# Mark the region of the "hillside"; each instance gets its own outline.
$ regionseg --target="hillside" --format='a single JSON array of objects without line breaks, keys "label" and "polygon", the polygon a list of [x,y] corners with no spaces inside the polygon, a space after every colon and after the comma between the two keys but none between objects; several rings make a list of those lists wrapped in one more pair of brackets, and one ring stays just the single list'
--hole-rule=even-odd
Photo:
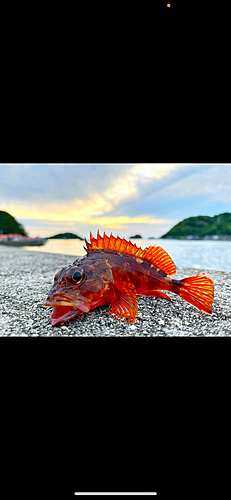
[{"label": "hillside", "polygon": [[71,233],[62,233],[52,236],[49,238],[47,239],[78,239],[84,241],[84,239],[75,234]]},{"label": "hillside", "polygon": [[4,234],[13,233],[20,234],[24,236],[28,236],[23,226],[17,222],[15,218],[8,213],[4,211],[0,211],[0,234]]},{"label": "hillside", "polygon": [[212,236],[216,235],[221,236],[231,236],[231,213],[222,213],[224,214],[217,215],[213,217],[205,216],[192,217],[185,219],[176,225],[169,231],[160,238],[185,238],[189,236],[198,236],[199,238],[203,238],[206,236]]}]

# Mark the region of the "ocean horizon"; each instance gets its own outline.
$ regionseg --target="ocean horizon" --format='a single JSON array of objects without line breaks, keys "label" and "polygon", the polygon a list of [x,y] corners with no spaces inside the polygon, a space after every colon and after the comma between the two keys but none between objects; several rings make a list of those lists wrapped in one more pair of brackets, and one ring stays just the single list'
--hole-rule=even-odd
[{"label": "ocean horizon", "polygon": [[[218,270],[226,272],[231,272],[231,241],[213,240],[186,240],[164,239],[131,239],[132,242],[143,249],[152,245],[158,245],[165,249],[172,259],[177,267],[189,267],[197,269]],[[23,247],[25,250],[49,253],[69,255],[76,257],[85,255],[85,249],[84,251],[85,242],[77,239],[48,239],[46,244],[41,247]]]}]

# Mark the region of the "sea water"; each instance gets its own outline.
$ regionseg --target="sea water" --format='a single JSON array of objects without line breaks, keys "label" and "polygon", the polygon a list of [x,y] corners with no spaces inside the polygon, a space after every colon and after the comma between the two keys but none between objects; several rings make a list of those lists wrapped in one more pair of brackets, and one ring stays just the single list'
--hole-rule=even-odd
[{"label": "sea water", "polygon": [[[167,251],[177,267],[189,267],[197,269],[197,268],[209,270],[218,270],[227,272],[231,272],[231,241],[199,240],[186,240],[154,239],[150,240],[140,239],[133,239],[132,242],[143,249],[151,245],[159,245]],[[23,247],[28,250],[34,251],[64,254],[76,257],[85,255],[85,251],[83,248],[86,242],[76,239],[69,239],[65,240],[49,239],[44,246],[38,247]]]}]

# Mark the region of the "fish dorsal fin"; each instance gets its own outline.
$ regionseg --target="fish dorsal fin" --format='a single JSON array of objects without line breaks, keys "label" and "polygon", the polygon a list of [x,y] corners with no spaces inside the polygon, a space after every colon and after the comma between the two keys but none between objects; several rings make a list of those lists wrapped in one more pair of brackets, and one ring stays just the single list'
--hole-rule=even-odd
[{"label": "fish dorsal fin", "polygon": [[141,247],[139,248],[134,244],[124,238],[122,239],[118,235],[116,239],[111,233],[110,238],[104,233],[103,237],[101,237],[98,230],[97,235],[97,239],[93,237],[90,231],[90,239],[91,243],[88,243],[86,239],[85,240],[87,248],[84,247],[87,252],[96,251],[98,250],[103,251],[107,251],[118,252],[126,255],[130,255],[143,261],[150,263],[150,264],[163,272],[168,275],[174,275],[176,271],[176,268],[174,263],[168,254],[164,249],[159,246],[153,245],[142,250]]}]

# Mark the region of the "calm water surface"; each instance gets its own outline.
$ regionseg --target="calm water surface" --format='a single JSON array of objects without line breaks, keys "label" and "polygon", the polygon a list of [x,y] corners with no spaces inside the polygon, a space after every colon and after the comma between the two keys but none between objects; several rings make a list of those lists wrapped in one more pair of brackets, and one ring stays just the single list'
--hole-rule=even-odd
[{"label": "calm water surface", "polygon": [[[231,241],[215,241],[203,240],[199,241],[195,240],[191,241],[185,240],[164,240],[160,239],[150,240],[139,239],[131,241],[139,247],[144,248],[153,245],[158,245],[165,249],[171,257],[177,266],[216,270],[231,272]],[[86,243],[83,241],[77,240],[47,240],[47,243],[41,247],[23,247],[26,249],[32,251],[55,253],[70,255],[77,257],[85,254],[83,247]]]}]

